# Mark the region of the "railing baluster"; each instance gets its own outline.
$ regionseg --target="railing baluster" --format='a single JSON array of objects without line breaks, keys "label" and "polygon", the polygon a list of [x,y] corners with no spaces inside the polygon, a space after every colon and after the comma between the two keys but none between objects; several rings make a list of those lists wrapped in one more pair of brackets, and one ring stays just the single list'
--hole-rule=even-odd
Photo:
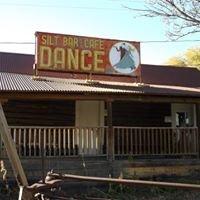
[{"label": "railing baluster", "polygon": [[21,148],[22,150],[21,145],[21,128],[19,128],[18,131],[18,153],[20,157],[21,155]]},{"label": "railing baluster", "polygon": [[[47,128],[43,129],[43,138],[42,136],[44,146],[41,146],[40,149],[40,153],[42,154],[42,151],[45,151],[43,152],[45,157],[46,155],[47,157],[47,129],[45,129]],[[43,150],[42,149],[43,147]],[[41,156],[42,156],[42,155],[41,155]]]},{"label": "railing baluster", "polygon": [[61,156],[61,150],[62,152],[61,145],[61,128],[58,128],[58,155]]},{"label": "railing baluster", "polygon": [[[40,127],[38,130],[38,131],[38,149],[37,156],[42,156],[41,149],[43,148],[44,150],[44,147],[42,147],[42,144],[44,144],[43,141],[44,143],[44,138],[42,142],[41,137],[41,133],[42,135],[41,131],[42,132]],[[44,133],[43,132],[43,134],[44,134]]]},{"label": "railing baluster", "polygon": [[128,130],[130,129],[126,128],[125,130],[126,134],[126,154],[130,154],[129,149],[130,149],[129,138],[129,131]]},{"label": "railing baluster", "polygon": [[67,142],[68,152],[68,156],[71,155],[71,146],[70,133],[71,130],[70,127],[67,131],[67,135],[68,141],[67,139],[68,144]]},{"label": "railing baluster", "polygon": [[120,155],[120,152],[123,152],[119,150],[121,150],[122,146],[123,145],[119,142],[121,141],[120,138],[120,129],[119,128],[115,129],[117,130],[117,147],[118,151],[117,154]]},{"label": "railing baluster", "polygon": [[34,131],[33,144],[33,155],[36,156],[36,133],[37,129],[35,127]]},{"label": "railing baluster", "polygon": [[42,132],[41,128],[38,128],[38,139],[37,150],[36,155],[38,156],[42,156],[41,149],[41,148],[45,149],[44,148],[43,146],[42,148],[42,143],[44,147],[44,143],[43,144],[44,140],[44,138],[42,142],[42,140],[41,138],[42,138],[41,136]]},{"label": "railing baluster", "polygon": [[26,139],[26,128],[24,128],[23,131],[23,156],[26,156],[26,144],[27,146],[26,142],[27,144]]},{"label": "railing baluster", "polygon": [[147,143],[148,149],[147,147],[148,151],[147,149],[147,154],[150,154],[150,150],[151,148],[150,147],[151,143],[150,132],[151,134],[151,130],[149,127],[147,130]]},{"label": "railing baluster", "polygon": [[156,150],[156,154],[159,154],[159,144],[158,140],[159,130],[157,127],[155,130],[155,139],[156,143],[155,141],[156,145],[155,146]]},{"label": "railing baluster", "polygon": [[185,128],[183,131],[183,150],[185,154],[189,153],[187,151],[187,143],[189,142],[188,138],[189,140],[189,135],[187,131],[186,130]]},{"label": "railing baluster", "polygon": [[159,154],[163,154],[163,134],[162,129],[159,128],[159,143],[160,145]]},{"label": "railing baluster", "polygon": [[162,129],[163,131],[164,136],[163,134],[164,142],[164,152],[162,153],[167,154],[167,130],[166,129]]},{"label": "railing baluster", "polygon": [[137,135],[138,133],[138,129],[134,129],[134,135],[135,143],[134,141],[135,147],[135,154],[138,154],[138,139]]},{"label": "railing baluster", "polygon": [[48,146],[49,152],[49,156],[52,156],[52,144],[51,146],[52,138],[51,140],[52,136],[51,138],[52,131],[49,127],[48,132]]},{"label": "railing baluster", "polygon": [[122,149],[122,155],[124,155],[124,147],[125,149],[124,144],[124,129],[121,129],[122,139],[122,145],[121,143]]},{"label": "railing baluster", "polygon": [[28,138],[29,136],[28,140],[29,154],[30,157],[31,155],[31,140],[32,132],[32,128],[29,128],[29,131]]},{"label": "railing baluster", "polygon": [[139,154],[142,154],[142,129],[140,127],[139,132]]},{"label": "railing baluster", "polygon": [[56,149],[57,145],[56,136],[56,130],[54,127],[53,132],[53,156],[56,156]]},{"label": "railing baluster", "polygon": [[155,154],[156,150],[155,152],[155,129],[151,128],[151,133],[150,131],[151,137],[151,153],[154,154]]},{"label": "railing baluster", "polygon": [[83,142],[83,132],[82,128],[79,128],[79,153],[82,154],[83,154],[83,147],[84,149]]},{"label": "railing baluster", "polygon": [[133,129],[131,127],[130,132],[130,151],[132,152],[130,152],[132,156],[133,154]]},{"label": "railing baluster", "polygon": [[66,141],[67,143],[66,138],[66,128],[64,128],[63,131],[63,148],[64,152],[63,153],[65,157],[66,155]]},{"label": "railing baluster", "polygon": [[97,128],[93,128],[93,137],[91,138],[92,142],[93,150],[96,156],[99,152],[100,150],[100,149],[98,145],[98,140],[100,144],[101,142],[101,137],[99,136],[101,136],[99,132],[101,131]]},{"label": "railing baluster", "polygon": [[75,129],[73,129],[72,132],[72,152],[74,156],[75,154]]},{"label": "railing baluster", "polygon": [[167,144],[167,150],[168,148],[167,154],[171,154],[171,133],[169,127],[167,130],[167,140],[168,138],[167,142],[168,146]]}]

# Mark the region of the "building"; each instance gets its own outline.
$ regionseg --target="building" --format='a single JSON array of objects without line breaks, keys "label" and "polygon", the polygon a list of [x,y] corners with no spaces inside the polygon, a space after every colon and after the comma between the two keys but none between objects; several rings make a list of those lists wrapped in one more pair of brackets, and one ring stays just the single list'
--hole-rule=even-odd
[{"label": "building", "polygon": [[[130,167],[132,159],[150,159],[155,160],[160,159],[163,163],[176,161],[183,158],[185,162],[197,160],[200,152],[199,143],[199,128],[200,122],[199,118],[200,108],[200,71],[194,68],[183,68],[167,66],[140,65],[137,69],[134,76],[105,74],[93,74],[74,72],[65,73],[58,71],[40,70],[36,75],[33,70],[34,62],[34,55],[15,54],[0,52],[0,98],[7,121],[19,155],[26,173],[30,177],[40,176],[42,171],[54,169],[60,172],[71,172],[90,175],[107,176],[110,172],[117,176],[123,167]],[[0,158],[6,158],[6,152],[1,141],[0,152]]]}]

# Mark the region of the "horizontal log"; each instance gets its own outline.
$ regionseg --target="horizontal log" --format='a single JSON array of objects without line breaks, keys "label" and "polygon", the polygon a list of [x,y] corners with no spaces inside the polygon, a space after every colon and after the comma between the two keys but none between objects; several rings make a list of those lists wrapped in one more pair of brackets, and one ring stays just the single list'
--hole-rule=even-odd
[{"label": "horizontal log", "polygon": [[122,179],[110,178],[94,177],[88,176],[84,176],[68,174],[64,174],[62,175],[54,173],[48,173],[45,183],[37,183],[27,187],[27,189],[31,191],[35,191],[43,189],[50,188],[61,183],[65,181],[73,180],[82,181],[98,182],[105,183],[112,183],[130,186],[134,186],[153,187],[157,186],[156,187],[182,189],[192,190],[196,190],[200,191],[200,185],[198,184],[190,184],[180,183],[160,182],[154,181],[138,180]]}]

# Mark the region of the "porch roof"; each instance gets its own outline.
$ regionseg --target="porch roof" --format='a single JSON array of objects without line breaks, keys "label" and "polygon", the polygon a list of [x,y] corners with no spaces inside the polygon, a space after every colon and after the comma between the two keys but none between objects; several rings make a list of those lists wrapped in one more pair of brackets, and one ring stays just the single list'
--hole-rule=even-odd
[{"label": "porch roof", "polygon": [[171,96],[186,97],[200,97],[200,88],[185,87],[164,85],[145,84],[139,83],[132,83],[101,81],[90,81],[78,79],[66,79],[47,77],[36,77],[28,75],[9,73],[0,72],[0,94],[5,93],[17,93],[17,92],[26,94],[29,93],[33,93],[37,94],[42,92],[45,96],[46,93],[56,93],[68,94],[72,93],[79,94],[85,93],[92,94],[116,94],[143,95]]}]

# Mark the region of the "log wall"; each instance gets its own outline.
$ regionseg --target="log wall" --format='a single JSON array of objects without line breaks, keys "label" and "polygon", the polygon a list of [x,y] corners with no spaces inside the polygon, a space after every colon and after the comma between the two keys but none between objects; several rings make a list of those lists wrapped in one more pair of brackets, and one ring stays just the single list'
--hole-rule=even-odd
[{"label": "log wall", "polygon": [[11,100],[13,101],[9,101],[3,105],[4,112],[9,126],[74,126],[75,124],[75,101],[38,101],[18,100]]},{"label": "log wall", "polygon": [[171,126],[171,123],[166,123],[164,122],[165,116],[171,116],[171,104],[169,103],[145,103],[126,101],[114,101],[113,104],[113,126],[130,126],[135,127],[133,126],[140,127],[167,127]]}]

